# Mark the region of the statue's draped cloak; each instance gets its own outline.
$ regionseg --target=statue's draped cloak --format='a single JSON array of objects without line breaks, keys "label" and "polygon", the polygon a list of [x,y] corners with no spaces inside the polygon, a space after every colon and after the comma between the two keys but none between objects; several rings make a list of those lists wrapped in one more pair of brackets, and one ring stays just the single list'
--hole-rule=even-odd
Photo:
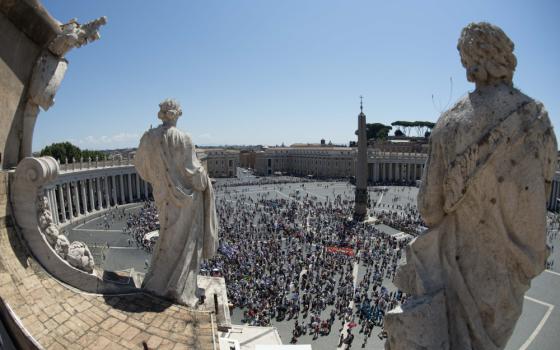
[{"label": "statue's draped cloak", "polygon": [[197,278],[201,260],[213,257],[217,248],[217,219],[212,185],[205,170],[197,160],[194,147],[189,136],[174,127],[162,125],[146,132],[143,136],[135,156],[135,165],[140,176],[151,184],[160,222],[160,236],[153,252],[150,268],[143,282],[143,288],[184,304],[193,305],[196,301]]},{"label": "statue's draped cloak", "polygon": [[483,93],[474,92],[465,97],[439,119],[431,135],[429,155],[418,199],[418,208],[430,231],[416,238],[407,249],[407,263],[399,270],[395,282],[399,288],[412,295],[433,295],[443,290],[446,298],[450,348],[455,350],[472,349],[503,349],[506,344],[521,313],[524,294],[530,286],[530,280],[543,271],[548,253],[546,246],[546,205],[556,164],[557,151],[556,140],[547,114],[543,106],[511,87],[503,86]]}]

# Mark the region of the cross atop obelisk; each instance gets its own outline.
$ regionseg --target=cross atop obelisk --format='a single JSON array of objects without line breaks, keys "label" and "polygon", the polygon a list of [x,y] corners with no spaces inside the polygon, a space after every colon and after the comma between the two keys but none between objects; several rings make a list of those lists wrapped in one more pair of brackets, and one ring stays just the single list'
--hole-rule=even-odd
[{"label": "cross atop obelisk", "polygon": [[362,114],[363,112],[363,97],[364,96],[360,95],[360,110]]}]

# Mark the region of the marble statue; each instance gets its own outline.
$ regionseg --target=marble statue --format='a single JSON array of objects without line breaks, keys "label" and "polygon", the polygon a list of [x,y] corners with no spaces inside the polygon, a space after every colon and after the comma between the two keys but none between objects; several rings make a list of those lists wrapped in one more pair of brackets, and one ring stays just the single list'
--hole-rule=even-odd
[{"label": "marble statue", "polygon": [[175,100],[164,100],[160,105],[158,116],[164,123],[146,132],[141,139],[134,161],[135,167],[142,178],[151,184],[160,222],[160,235],[154,250],[150,266],[143,283],[143,288],[155,294],[185,305],[194,306],[198,302],[197,287],[197,278],[201,260],[212,257],[217,249],[217,219],[212,184],[206,171],[197,159],[194,146],[189,135],[185,134],[176,127],[177,119],[183,114],[180,106]]},{"label": "marble statue", "polygon": [[88,273],[94,273],[95,264],[93,255],[85,243],[78,241],[70,242],[67,237],[60,233],[53,220],[51,211],[47,197],[43,195],[38,195],[37,202],[38,216],[37,220],[40,231],[50,245],[60,257],[68,262],[72,266]]},{"label": "marble statue", "polygon": [[88,247],[85,243],[77,241],[73,241],[68,247],[66,254],[66,259],[70,265],[90,273],[93,273],[95,267],[93,256]]},{"label": "marble statue", "polygon": [[529,289],[531,280],[544,270],[548,251],[546,244],[546,204],[556,166],[557,146],[554,132],[544,106],[516,89],[511,82],[516,64],[513,43],[500,28],[488,23],[472,23],[463,29],[458,44],[461,61],[467,72],[467,79],[475,84],[475,90],[464,97],[440,117],[431,135],[428,162],[418,197],[418,208],[429,230],[415,239],[406,249],[406,263],[399,268],[394,284],[410,296],[409,302],[385,315],[385,329],[388,334],[386,349],[395,350],[434,349],[477,350],[504,349],[522,310],[524,294]]},{"label": "marble statue", "polygon": [[79,24],[76,19],[72,19],[68,23],[60,25],[61,32],[49,45],[49,50],[53,53],[59,56],[63,56],[74,47],[80,47],[97,40],[100,39],[99,28],[107,23],[107,18],[104,16],[84,24]]}]

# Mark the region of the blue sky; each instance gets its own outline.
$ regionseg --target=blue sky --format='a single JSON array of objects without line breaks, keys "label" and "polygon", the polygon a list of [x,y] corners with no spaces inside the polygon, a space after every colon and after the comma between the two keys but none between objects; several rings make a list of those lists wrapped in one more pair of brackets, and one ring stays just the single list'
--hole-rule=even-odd
[{"label": "blue sky", "polygon": [[45,6],[61,23],[77,17],[80,23],[105,15],[109,22],[101,31],[102,39],[68,53],[69,68],[51,110],[40,113],[35,129],[34,151],[53,142],[70,140],[83,148],[101,149],[136,146],[142,133],[151,125],[157,125],[158,103],[166,97],[177,98],[184,108],[178,126],[189,133],[196,144],[289,144],[297,142],[317,142],[322,138],[337,143],[346,143],[355,137],[360,94],[364,96],[364,109],[369,122],[389,123],[396,120],[436,120],[442,110],[475,87],[466,80],[456,47],[461,28],[473,21],[489,21],[501,27],[515,43],[518,62],[514,83],[526,93],[544,103],[557,130],[560,126],[560,20],[560,1],[409,1],[213,0],[187,1],[43,0]]}]

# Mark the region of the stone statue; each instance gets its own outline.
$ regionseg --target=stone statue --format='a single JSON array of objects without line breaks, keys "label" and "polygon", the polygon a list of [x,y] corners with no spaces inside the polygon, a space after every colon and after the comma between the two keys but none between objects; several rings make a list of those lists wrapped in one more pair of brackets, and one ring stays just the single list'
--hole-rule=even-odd
[{"label": "stone statue", "polygon": [[94,273],[95,264],[93,255],[85,243],[77,241],[70,243],[67,237],[60,233],[53,221],[52,215],[47,197],[43,195],[39,195],[37,199],[38,218],[37,220],[40,231],[45,237],[47,241],[59,256],[66,261],[72,266],[88,273]]},{"label": "stone statue", "polygon": [[556,166],[557,148],[556,139],[544,106],[513,87],[512,79],[516,64],[513,43],[500,28],[488,23],[473,23],[463,29],[458,44],[462,64],[466,68],[468,81],[476,83],[476,88],[441,116],[431,134],[429,156],[418,198],[418,209],[430,230],[416,238],[407,248],[406,262],[397,273],[395,284],[411,297],[402,307],[391,311],[385,316],[385,328],[388,334],[386,349],[395,350],[428,349],[479,350],[504,349],[522,310],[523,298],[533,278],[543,271],[548,253],[546,245],[546,204]]},{"label": "stone statue", "polygon": [[80,47],[94,41],[100,39],[99,28],[107,23],[107,18],[104,16],[84,24],[79,24],[76,19],[72,19],[68,23],[60,25],[61,33],[50,43],[49,48],[50,51],[59,56],[63,56],[74,47]]},{"label": "stone statue", "polygon": [[183,114],[180,106],[175,100],[165,100],[160,105],[158,117],[164,122],[156,128],[151,129],[143,135],[134,160],[135,167],[142,178],[152,184],[154,197],[159,216],[160,234],[153,253],[150,267],[142,286],[155,294],[185,305],[194,306],[197,302],[197,277],[201,261],[214,255],[217,248],[217,219],[212,184],[205,170],[198,160],[190,136],[176,128],[176,121]]}]

